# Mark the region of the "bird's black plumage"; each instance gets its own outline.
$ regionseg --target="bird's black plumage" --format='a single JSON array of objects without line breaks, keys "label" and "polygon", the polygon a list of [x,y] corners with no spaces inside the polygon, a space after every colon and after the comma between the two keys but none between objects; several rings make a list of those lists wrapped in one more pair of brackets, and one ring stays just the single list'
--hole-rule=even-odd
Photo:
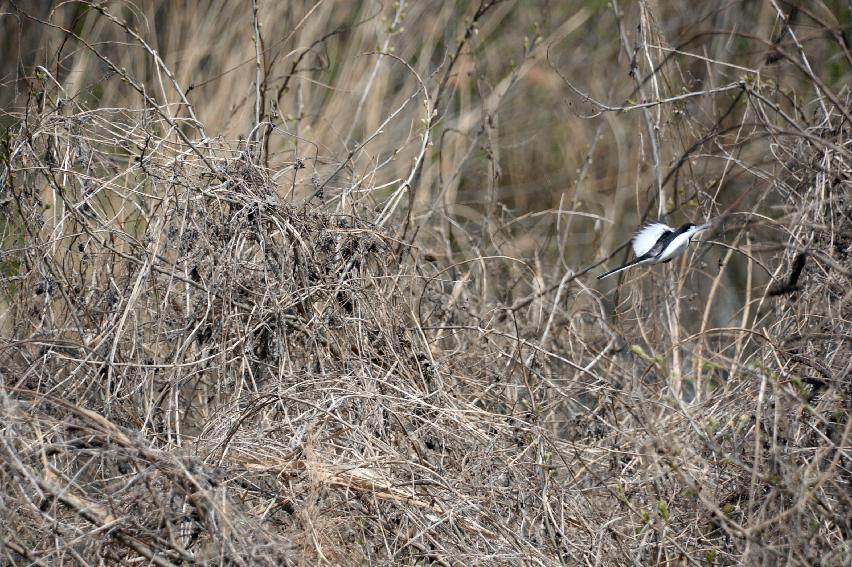
[{"label": "bird's black plumage", "polygon": [[658,257],[676,237],[686,232],[697,225],[690,223],[686,223],[674,231],[667,231],[661,235],[654,246],[643,256],[654,257]]}]

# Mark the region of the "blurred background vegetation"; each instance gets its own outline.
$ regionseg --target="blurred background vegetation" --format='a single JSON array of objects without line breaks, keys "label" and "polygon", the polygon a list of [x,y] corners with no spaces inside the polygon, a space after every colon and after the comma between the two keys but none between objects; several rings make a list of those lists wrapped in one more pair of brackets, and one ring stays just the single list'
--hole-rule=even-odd
[{"label": "blurred background vegetation", "polygon": [[[267,136],[265,164],[279,168],[302,158],[306,167],[295,176],[296,198],[312,193],[310,181],[319,175],[327,202],[333,202],[346,182],[369,175],[372,185],[385,186],[408,171],[424,116],[422,93],[414,96],[420,77],[436,100],[431,145],[416,188],[415,217],[429,218],[437,206],[466,227],[500,224],[500,215],[525,218],[516,245],[526,258],[553,243],[555,216],[563,213],[572,235],[563,260],[580,266],[622,242],[648,213],[670,216],[673,222],[712,217],[736,202],[742,211],[751,203],[745,195],[760,180],[709,147],[680,164],[686,151],[712,131],[725,132],[742,121],[747,105],[732,84],[755,81],[773,88],[780,102],[799,110],[793,94],[806,95],[808,79],[773,52],[785,34],[778,11],[801,28],[802,42],[826,87],[844,86],[849,77],[845,49],[850,6],[838,0],[800,7],[769,2],[735,2],[722,6],[681,2],[487,2],[482,6],[465,2],[378,3],[374,2],[260,2],[257,7],[258,34],[254,29],[251,3],[215,1],[200,5],[163,2],[116,3],[107,18],[86,2],[9,4],[3,19],[2,106],[9,110],[22,108],[38,90],[33,70],[41,64],[63,88],[62,95],[90,108],[135,108],[146,103],[115,68],[138,80],[150,99],[180,118],[187,116],[182,89],[206,135],[231,140],[249,136],[259,118],[275,127]],[[740,139],[728,136],[741,161],[759,165],[767,146],[740,131]],[[618,107],[664,98],[676,101],[625,112],[605,112],[591,100]],[[154,63],[154,52],[174,77],[169,77]],[[361,146],[397,110],[380,135]],[[323,173],[343,167],[331,181]],[[389,190],[373,190],[378,203]],[[257,101],[257,76],[263,95]]]},{"label": "blurred background vegetation", "polygon": [[[803,37],[782,45],[792,53],[804,48],[824,85],[835,90],[848,82],[849,5],[841,1],[810,4],[651,2],[394,2],[258,2],[256,16],[251,2],[215,1],[202,3],[136,2],[110,4],[108,18],[88,2],[7,4],[2,22],[2,107],[11,111],[31,104],[45,82],[62,85],[61,96],[89,108],[137,108],[158,104],[191,136],[235,140],[252,136],[263,139],[264,165],[277,171],[299,162],[298,171],[277,177],[279,193],[299,202],[318,191],[329,206],[343,210],[367,202],[378,209],[410,170],[426,118],[431,123],[429,147],[415,181],[408,234],[416,233],[423,250],[452,262],[476,245],[539,261],[558,270],[586,266],[623,243],[644,219],[660,217],[672,224],[714,218],[725,212],[748,210],[763,197],[768,175],[759,174],[769,158],[771,141],[749,128],[750,108],[737,83],[745,82],[763,90],[789,113],[810,112],[810,77],[774,51],[788,35],[778,14],[784,14]],[[742,258],[736,255],[719,298],[719,322],[726,322],[742,304]],[[434,117],[425,116],[421,86],[429,93]],[[127,84],[124,73],[136,80],[148,99]],[[641,102],[667,99],[670,103],[636,108]],[[713,250],[703,252],[708,265],[719,260]],[[40,64],[52,77],[39,79],[34,69]],[[606,112],[599,103],[633,110]],[[6,128],[16,120],[7,111],[1,118]]]}]

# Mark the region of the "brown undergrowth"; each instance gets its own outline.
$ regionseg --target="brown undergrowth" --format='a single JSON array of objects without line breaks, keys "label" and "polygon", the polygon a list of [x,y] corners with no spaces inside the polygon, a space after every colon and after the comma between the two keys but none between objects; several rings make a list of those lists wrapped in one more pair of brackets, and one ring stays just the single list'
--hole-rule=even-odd
[{"label": "brown undergrowth", "polygon": [[[268,97],[290,95],[286,81],[331,71],[295,65],[281,77],[253,46],[252,72],[261,78],[239,108],[254,117],[244,138],[213,137],[178,92],[167,106],[149,83],[177,77],[152,47],[141,52],[162,76],[140,78],[115,62],[123,43],[86,44],[85,26],[67,26],[60,36],[89,53],[130,93],[124,106],[90,104],[69,94],[58,78],[62,65],[29,68],[23,105],[2,114],[9,122],[2,145],[2,338],[0,342],[0,493],[2,557],[8,564],[303,565],[728,565],[743,564],[844,565],[850,561],[850,293],[852,222],[849,89],[822,82],[794,33],[774,47],[778,63],[800,72],[787,86],[809,94],[805,105],[777,83],[750,75],[683,99],[670,84],[646,106],[633,100],[658,79],[673,82],[681,63],[662,56],[633,83],[633,98],[617,108],[592,99],[558,60],[555,47],[582,22],[575,13],[524,47],[525,62],[507,69],[504,82],[481,90],[480,107],[449,111],[459,68],[476,69],[490,45],[476,34],[512,35],[498,25],[517,5],[483,2],[469,13],[432,72],[387,51],[401,83],[384,115],[359,97],[349,101],[364,115],[363,138],[337,152],[308,113],[284,119]],[[648,108],[665,113],[668,149],[672,162],[642,169],[641,214],[658,207],[670,216],[703,214],[717,221],[709,240],[678,264],[626,274],[612,290],[592,287],[614,219],[607,211],[585,211],[581,189],[590,170],[579,170],[573,198],[552,209],[519,213],[507,207],[500,165],[514,145],[497,142],[503,97],[531,68],[547,69],[576,101],[610,117],[627,113],[654,130]],[[312,47],[354,33],[328,13],[325,32],[308,9],[295,28]],[[90,29],[109,25],[144,46],[133,26],[102,5],[91,4]],[[403,3],[385,9],[387,38],[397,38],[406,14]],[[615,5],[614,26],[634,16],[660,34],[649,9],[623,14]],[[389,93],[391,81],[382,75],[365,86]],[[51,18],[28,13],[32,25],[47,26]],[[486,158],[474,168],[466,160],[481,149]],[[463,127],[466,146],[449,147]],[[640,36],[646,49],[663,39]],[[474,204],[458,198],[467,186]],[[446,7],[435,18],[458,16]]]}]

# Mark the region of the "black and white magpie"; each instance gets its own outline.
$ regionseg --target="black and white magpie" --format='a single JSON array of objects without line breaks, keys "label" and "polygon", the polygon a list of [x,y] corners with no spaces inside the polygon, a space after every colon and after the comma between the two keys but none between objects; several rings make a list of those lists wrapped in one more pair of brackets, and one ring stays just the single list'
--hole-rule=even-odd
[{"label": "black and white magpie", "polygon": [[631,242],[636,257],[619,267],[600,274],[597,279],[602,279],[638,265],[664,263],[669,262],[675,257],[681,254],[687,247],[692,237],[699,232],[709,229],[711,224],[697,226],[692,223],[687,223],[676,229],[661,223],[652,223],[641,228],[634,236]]}]

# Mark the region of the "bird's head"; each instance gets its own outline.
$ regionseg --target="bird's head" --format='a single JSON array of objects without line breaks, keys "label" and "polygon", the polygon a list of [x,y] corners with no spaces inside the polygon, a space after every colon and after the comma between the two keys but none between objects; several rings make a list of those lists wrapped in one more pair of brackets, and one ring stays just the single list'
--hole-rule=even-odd
[{"label": "bird's head", "polygon": [[691,237],[696,234],[700,232],[704,231],[708,229],[712,226],[712,223],[701,225],[696,225],[693,223],[687,223],[682,225],[678,231],[682,234],[687,234]]}]

